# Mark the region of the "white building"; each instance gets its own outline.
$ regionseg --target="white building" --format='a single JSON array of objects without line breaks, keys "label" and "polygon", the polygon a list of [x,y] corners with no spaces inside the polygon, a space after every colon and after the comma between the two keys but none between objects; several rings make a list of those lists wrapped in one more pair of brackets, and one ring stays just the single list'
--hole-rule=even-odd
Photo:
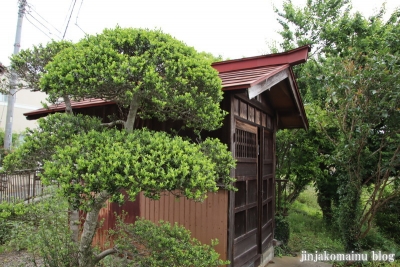
[{"label": "white building", "polygon": [[[23,132],[27,128],[34,128],[37,126],[37,122],[35,120],[29,121],[26,118],[23,114],[27,112],[42,108],[41,102],[45,102],[46,94],[41,92],[33,92],[27,89],[20,89],[16,94],[16,98],[14,106],[14,114],[13,118],[12,129],[13,133],[19,133]],[[8,99],[8,95],[2,94],[0,92],[0,129],[5,130],[7,114]],[[0,63],[0,77],[3,88],[6,83],[6,67]]]},{"label": "white building", "polygon": [[[37,121],[35,120],[28,121],[23,114],[27,112],[35,110],[43,107],[41,102],[45,102],[46,94],[42,92],[32,92],[26,89],[22,89],[16,93],[16,99],[14,107],[14,112],[12,128],[13,133],[19,133],[23,132],[27,128],[35,128],[37,125]],[[7,108],[8,102],[7,95],[0,94],[0,128],[4,131],[5,129],[7,113]]]}]

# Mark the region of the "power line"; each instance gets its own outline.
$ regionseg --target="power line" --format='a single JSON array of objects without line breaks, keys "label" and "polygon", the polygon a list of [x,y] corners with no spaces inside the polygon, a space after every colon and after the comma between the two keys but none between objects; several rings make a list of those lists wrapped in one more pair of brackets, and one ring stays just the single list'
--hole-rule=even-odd
[{"label": "power line", "polygon": [[[44,21],[58,32],[61,33],[61,31],[59,30],[54,26],[50,23],[37,12],[33,6],[28,4],[29,10],[28,12],[32,11],[34,12]],[[32,14],[31,16],[33,16]]]},{"label": "power line", "polygon": [[[52,33],[51,30],[42,23],[37,19],[28,11],[27,14],[30,16],[35,20],[41,25],[49,31],[47,32],[51,35],[55,35],[57,38],[61,39],[62,38],[57,35]],[[26,19],[30,22],[28,19],[28,18]],[[32,22],[31,23],[32,25]]]},{"label": "power line", "polygon": [[75,0],[71,0],[71,3],[67,11],[67,13],[64,20],[64,21],[65,26],[68,18],[68,15],[70,12],[72,8],[73,4],[73,1]]},{"label": "power line", "polygon": [[78,17],[80,13],[81,8],[83,3],[83,0],[81,0],[81,3],[77,14],[76,19],[75,25],[86,35],[88,34],[78,25]]},{"label": "power line", "polygon": [[62,39],[64,39],[68,28],[71,17],[76,3],[76,0],[75,0],[70,14],[66,27],[63,35]]},{"label": "power line", "polygon": [[80,13],[81,8],[83,3],[83,0],[81,0],[81,2],[76,18],[76,22],[77,24],[78,17]]},{"label": "power line", "polygon": [[25,14],[25,17],[29,23],[30,23],[37,29],[47,36],[48,38],[52,40],[54,38],[52,38],[46,33],[42,30],[29,20],[29,19]]},{"label": "power line", "polygon": [[36,19],[28,10],[27,15],[29,15],[41,25],[45,28],[50,32],[51,32],[49,28],[47,27],[37,19]]}]

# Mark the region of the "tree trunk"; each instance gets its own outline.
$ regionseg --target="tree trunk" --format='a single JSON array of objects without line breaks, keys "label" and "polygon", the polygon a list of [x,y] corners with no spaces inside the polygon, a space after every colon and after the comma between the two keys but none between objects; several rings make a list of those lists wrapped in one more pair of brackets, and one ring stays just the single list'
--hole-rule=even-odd
[{"label": "tree trunk", "polygon": [[331,198],[324,195],[324,192],[319,192],[317,197],[317,201],[322,211],[323,217],[324,222],[328,225],[331,226],[333,222],[332,199],[331,201]]},{"label": "tree trunk", "polygon": [[360,244],[361,224],[360,225],[361,217],[361,211],[360,206],[361,198],[360,183],[357,178],[352,177],[348,177],[348,181],[344,181],[341,185],[341,195],[339,207],[339,228],[342,234],[343,241],[345,246],[345,251],[348,252],[354,251],[357,252],[361,250]]},{"label": "tree trunk", "polygon": [[65,105],[66,105],[65,113],[69,114],[73,114],[71,103],[70,99],[68,95],[64,95],[63,97]]},{"label": "tree trunk", "polygon": [[130,133],[133,132],[133,128],[139,105],[139,97],[136,95],[134,95],[132,99],[130,104],[129,111],[126,122],[125,123],[125,130]]},{"label": "tree trunk", "polygon": [[72,232],[72,240],[76,243],[78,243],[79,239],[79,211],[77,210],[69,210],[69,221],[70,229]]},{"label": "tree trunk", "polygon": [[83,229],[80,242],[78,259],[79,263],[79,267],[94,267],[95,261],[92,249],[92,241],[97,229],[98,217],[100,210],[109,197],[107,192],[104,191],[100,193],[95,197],[94,203],[90,211],[86,215],[86,219],[83,225]]}]

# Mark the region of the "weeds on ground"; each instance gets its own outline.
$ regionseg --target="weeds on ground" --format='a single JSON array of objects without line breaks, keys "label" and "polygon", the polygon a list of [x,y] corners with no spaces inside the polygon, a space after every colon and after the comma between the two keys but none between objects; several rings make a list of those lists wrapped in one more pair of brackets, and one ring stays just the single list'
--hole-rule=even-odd
[{"label": "weeds on ground", "polygon": [[[330,253],[343,253],[345,250],[339,233],[335,230],[326,226],[323,220],[321,211],[317,202],[315,190],[311,187],[302,193],[294,203],[290,205],[288,219],[290,226],[290,237],[288,247],[283,247],[275,250],[276,255],[282,256],[296,253],[299,255],[303,250],[311,253],[326,251]],[[400,257],[400,248],[396,243],[382,235],[377,228],[373,228],[364,240],[362,246],[365,251],[384,251],[396,254],[396,258]],[[376,261],[348,263],[350,262],[337,262],[333,263],[334,267],[395,267],[400,267],[400,263],[398,260],[392,263],[386,262],[380,262]]]},{"label": "weeds on ground", "polygon": [[297,200],[290,206],[288,218],[291,232],[290,235],[289,246],[291,250],[298,253],[302,251],[319,251],[340,252],[344,252],[344,247],[338,234],[327,228],[322,219],[322,214],[316,199],[314,188],[309,188],[301,194]]}]

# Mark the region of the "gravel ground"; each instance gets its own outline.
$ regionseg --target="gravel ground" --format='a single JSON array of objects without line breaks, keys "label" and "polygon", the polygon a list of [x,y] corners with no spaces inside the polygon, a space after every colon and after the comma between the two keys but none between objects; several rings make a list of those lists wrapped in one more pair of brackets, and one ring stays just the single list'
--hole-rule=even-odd
[{"label": "gravel ground", "polygon": [[6,252],[0,253],[0,266],[3,267],[38,267],[41,265],[34,265],[31,260],[32,258],[30,254],[28,252],[24,251],[13,251],[11,252]]}]

